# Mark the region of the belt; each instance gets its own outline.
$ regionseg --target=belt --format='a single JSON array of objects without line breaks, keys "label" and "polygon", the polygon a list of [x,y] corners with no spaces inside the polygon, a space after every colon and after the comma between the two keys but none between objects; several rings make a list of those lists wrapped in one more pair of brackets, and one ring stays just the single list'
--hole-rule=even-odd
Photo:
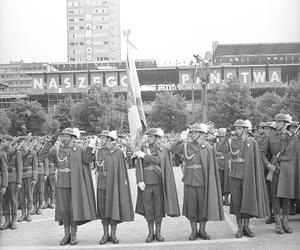
[{"label": "belt", "polygon": [[59,172],[67,173],[71,172],[71,169],[69,168],[59,168]]},{"label": "belt", "polygon": [[23,171],[26,170],[24,171],[28,170],[31,170],[33,168],[29,166],[30,167],[23,167]]},{"label": "belt", "polygon": [[159,167],[157,166],[149,165],[151,166],[144,167],[144,170],[151,171],[151,170],[155,170],[155,168]]},{"label": "belt", "polygon": [[241,158],[236,158],[238,159],[232,159],[231,162],[238,163],[244,163],[245,161],[245,160]]},{"label": "belt", "polygon": [[16,172],[16,168],[8,168],[8,172]]},{"label": "belt", "polygon": [[224,160],[226,158],[223,156],[218,157],[216,158],[219,159]]},{"label": "belt", "polygon": [[190,166],[185,166],[185,168],[192,169],[199,169],[203,167],[202,165],[188,165]]}]

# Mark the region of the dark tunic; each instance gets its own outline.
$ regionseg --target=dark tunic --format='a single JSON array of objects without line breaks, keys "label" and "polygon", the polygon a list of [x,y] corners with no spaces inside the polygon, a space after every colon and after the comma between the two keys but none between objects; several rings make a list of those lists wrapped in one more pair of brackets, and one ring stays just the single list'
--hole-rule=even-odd
[{"label": "dark tunic", "polygon": [[119,223],[133,220],[134,216],[129,180],[125,162],[125,158],[122,150],[113,146],[111,149],[106,148],[98,150],[94,153],[92,148],[88,147],[85,154],[86,161],[96,161],[96,164],[98,172],[97,189],[98,197],[106,202],[101,204],[98,198],[97,205],[100,211],[98,211],[98,218],[103,219],[111,220]]},{"label": "dark tunic", "polygon": [[[167,216],[175,217],[180,215],[180,212],[176,187],[173,170],[171,162],[171,158],[169,150],[165,147],[156,147],[152,149],[153,155],[146,154],[143,161],[139,160],[137,162],[136,171],[136,175],[137,183],[144,181],[146,185],[158,185],[157,189],[161,188],[162,194],[162,203],[158,204],[163,210],[162,216],[169,215]],[[138,187],[138,193],[136,205],[136,213],[143,215],[145,215],[145,205],[142,199],[142,192]],[[152,168],[152,170],[145,170],[145,166],[147,168]]]},{"label": "dark tunic", "polygon": [[[226,152],[230,153],[231,160],[231,171],[230,175],[232,179],[243,180],[239,183],[242,185],[242,194],[239,201],[240,205],[239,211],[240,213],[249,215],[252,217],[265,218],[269,213],[269,203],[268,198],[261,159],[259,149],[257,143],[254,139],[249,137],[244,140],[239,139],[234,136],[230,144],[228,138],[225,138],[217,148],[218,151]],[[231,213],[234,213],[231,206]]]},{"label": "dark tunic", "polygon": [[224,212],[222,202],[222,197],[219,177],[217,167],[217,163],[215,151],[214,151],[212,146],[205,141],[201,146],[197,143],[178,141],[171,145],[170,151],[174,153],[183,155],[184,171],[183,179],[182,180],[185,186],[194,187],[204,187],[204,195],[197,196],[188,195],[190,197],[184,196],[183,207],[183,215],[189,218],[189,210],[188,206],[190,202],[193,206],[193,197],[196,201],[198,196],[202,200],[201,209],[203,209],[201,215],[203,219],[214,221],[224,220]]},{"label": "dark tunic", "polygon": [[96,219],[96,208],[94,192],[91,173],[87,163],[85,165],[83,154],[84,156],[84,150],[81,146],[74,143],[71,147],[60,147],[56,157],[58,171],[57,186],[57,197],[55,209],[55,220],[60,222],[65,220],[74,224],[80,225]]},{"label": "dark tunic", "polygon": [[300,199],[300,151],[299,142],[296,136],[288,132],[283,132],[277,131],[272,134],[266,139],[262,151],[263,155],[263,162],[267,165],[271,160],[272,156],[278,155],[276,154],[281,151],[283,143],[287,142],[287,146],[285,151],[279,158],[279,168],[280,168],[278,180],[277,197],[292,199]]}]

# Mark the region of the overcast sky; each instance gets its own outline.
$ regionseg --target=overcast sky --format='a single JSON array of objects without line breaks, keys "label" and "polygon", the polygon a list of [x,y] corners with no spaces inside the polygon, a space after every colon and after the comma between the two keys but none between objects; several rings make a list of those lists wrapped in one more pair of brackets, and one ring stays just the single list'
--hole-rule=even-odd
[{"label": "overcast sky", "polygon": [[[121,0],[121,30],[131,29],[131,39],[138,49],[135,56],[138,59],[156,59],[160,61],[183,60],[192,60],[194,52],[204,56],[206,51],[211,51],[213,40],[222,43],[250,43],[283,42],[300,42],[300,0],[183,0]],[[66,0],[0,0],[0,63],[6,63],[10,61],[21,60],[28,62],[63,62],[67,61]],[[122,60],[126,52],[124,39],[122,35]]]}]

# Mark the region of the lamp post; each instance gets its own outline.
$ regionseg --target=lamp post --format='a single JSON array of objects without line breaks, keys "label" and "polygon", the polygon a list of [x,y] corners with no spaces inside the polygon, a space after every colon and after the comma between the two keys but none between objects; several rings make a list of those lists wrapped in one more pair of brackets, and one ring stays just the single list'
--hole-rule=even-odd
[{"label": "lamp post", "polygon": [[198,55],[192,55],[196,58],[196,62],[195,79],[199,78],[201,82],[201,94],[202,114],[202,122],[206,123],[208,121],[207,112],[207,105],[208,107],[207,100],[207,86],[209,82],[210,72],[210,68],[209,63],[207,60],[203,59]]}]

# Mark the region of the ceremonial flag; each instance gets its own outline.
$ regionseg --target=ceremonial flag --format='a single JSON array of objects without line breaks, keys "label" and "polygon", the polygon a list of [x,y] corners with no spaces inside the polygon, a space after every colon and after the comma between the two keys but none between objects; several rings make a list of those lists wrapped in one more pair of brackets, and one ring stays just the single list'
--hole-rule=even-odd
[{"label": "ceremonial flag", "polygon": [[127,95],[128,115],[129,125],[131,140],[131,146],[134,151],[140,150],[143,135],[147,127],[146,122],[141,95],[140,85],[135,65],[135,62],[132,56],[132,52],[135,48],[129,41],[127,36],[127,83],[128,87],[127,88]]}]

